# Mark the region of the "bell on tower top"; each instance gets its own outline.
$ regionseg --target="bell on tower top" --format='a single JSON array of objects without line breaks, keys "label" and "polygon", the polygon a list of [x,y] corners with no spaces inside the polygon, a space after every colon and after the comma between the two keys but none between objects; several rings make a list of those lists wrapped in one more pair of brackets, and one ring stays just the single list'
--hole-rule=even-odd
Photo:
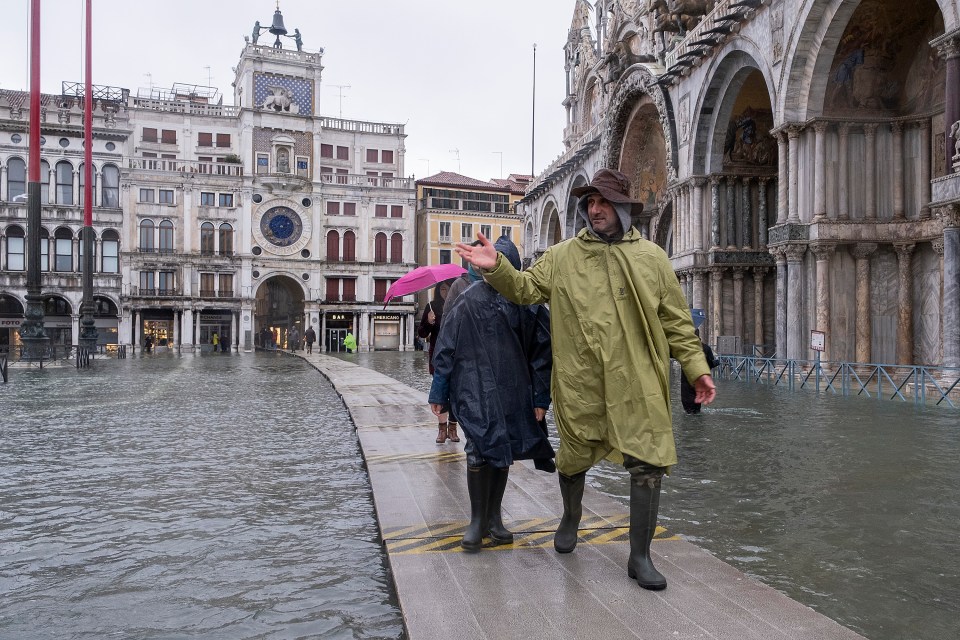
[{"label": "bell on tower top", "polygon": [[282,14],[279,8],[279,0],[277,0],[277,7],[275,11],[271,25],[269,28],[261,26],[260,21],[256,21],[253,29],[252,38],[252,43],[256,46],[261,31],[266,30],[275,35],[276,37],[273,47],[277,49],[282,49],[281,36],[292,38],[295,42],[298,51],[302,51],[302,38],[299,29],[294,29],[294,35],[287,35],[288,31],[285,27]]}]

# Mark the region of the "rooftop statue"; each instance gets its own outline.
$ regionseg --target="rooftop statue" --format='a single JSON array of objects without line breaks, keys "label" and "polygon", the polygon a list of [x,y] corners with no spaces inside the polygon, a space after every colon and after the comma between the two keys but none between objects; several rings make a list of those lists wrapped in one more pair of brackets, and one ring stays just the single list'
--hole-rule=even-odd
[{"label": "rooftop statue", "polygon": [[257,44],[260,32],[266,29],[265,27],[261,27],[260,22],[256,21],[253,29],[252,36],[252,42],[255,46]]}]

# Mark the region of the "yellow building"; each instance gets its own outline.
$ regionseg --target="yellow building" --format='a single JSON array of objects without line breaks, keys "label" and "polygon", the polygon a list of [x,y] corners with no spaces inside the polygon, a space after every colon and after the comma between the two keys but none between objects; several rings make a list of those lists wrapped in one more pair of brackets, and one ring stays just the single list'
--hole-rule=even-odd
[{"label": "yellow building", "polygon": [[454,250],[456,243],[473,241],[478,231],[494,241],[502,235],[508,235],[518,246],[523,255],[520,219],[515,212],[515,203],[522,198],[531,176],[512,174],[506,179],[499,179],[487,182],[451,172],[441,172],[416,182],[417,198],[416,227],[416,258],[418,265],[440,264],[460,261]]}]

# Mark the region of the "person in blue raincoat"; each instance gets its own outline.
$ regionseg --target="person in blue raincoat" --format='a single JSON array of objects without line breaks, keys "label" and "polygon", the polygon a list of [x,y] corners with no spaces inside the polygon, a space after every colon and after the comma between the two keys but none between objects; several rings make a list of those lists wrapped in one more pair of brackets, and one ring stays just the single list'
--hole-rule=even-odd
[{"label": "person in blue raincoat", "polygon": [[[550,382],[552,363],[549,329],[549,312],[541,305],[522,306],[507,300],[490,285],[482,281],[474,283],[464,290],[444,316],[434,352],[434,376],[429,397],[432,411],[438,415],[449,409],[456,415],[467,437],[465,448],[468,468],[467,483],[471,507],[471,519],[460,545],[468,552],[479,551],[484,536],[488,534],[495,545],[513,542],[513,535],[502,523],[501,506],[510,467],[514,460],[534,459],[540,469],[551,470],[554,452],[540,424],[550,403]],[[519,270],[520,260],[516,246],[504,235],[495,245]]]}]

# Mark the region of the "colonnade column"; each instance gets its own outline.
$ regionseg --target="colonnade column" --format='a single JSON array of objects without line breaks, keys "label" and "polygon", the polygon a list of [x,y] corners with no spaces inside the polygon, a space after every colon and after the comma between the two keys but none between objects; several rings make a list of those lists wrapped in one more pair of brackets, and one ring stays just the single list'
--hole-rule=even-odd
[{"label": "colonnade column", "polygon": [[703,309],[705,312],[704,306],[706,290],[706,272],[702,269],[693,269],[693,297],[692,304],[694,308]]},{"label": "colonnade column", "polygon": [[694,205],[693,201],[694,195],[694,191],[692,183],[688,183],[684,188],[685,223],[684,228],[685,240],[684,244],[687,251],[693,251],[695,246],[694,229]]},{"label": "colonnade column", "polygon": [[788,209],[787,222],[792,223],[800,223],[798,204],[798,198],[799,186],[798,182],[799,166],[799,146],[798,141],[800,133],[800,129],[795,126],[790,126],[787,130],[789,145],[789,170]]},{"label": "colonnade column", "polygon": [[940,211],[944,222],[943,253],[943,305],[942,309],[943,327],[943,365],[950,367],[960,367],[960,211],[955,204]]},{"label": "colonnade column", "polygon": [[878,125],[874,123],[869,123],[864,125],[865,143],[865,164],[864,168],[865,176],[865,193],[864,204],[865,208],[864,215],[866,219],[877,219],[875,175],[876,171],[876,133]]},{"label": "colonnade column", "polygon": [[711,192],[711,248],[718,249],[720,242],[720,206],[719,202],[720,194],[720,176],[710,176]]},{"label": "colonnade column", "polygon": [[822,221],[826,219],[826,149],[825,138],[828,125],[826,122],[818,121],[813,126],[815,134],[815,156],[814,179],[814,221]]},{"label": "colonnade column", "polygon": [[925,118],[918,123],[918,131],[920,142],[920,182],[919,186],[920,196],[920,219],[926,219],[930,217],[931,184],[930,135],[931,127],[929,118]]},{"label": "colonnade column", "polygon": [[913,317],[912,256],[915,244],[895,244],[894,248],[898,258],[898,309],[897,342],[897,364],[913,364],[913,338],[912,315]]},{"label": "colonnade column", "polygon": [[321,333],[318,337],[319,347],[320,352],[322,353],[327,351],[326,342],[327,338],[326,325],[326,315],[322,310],[320,313],[320,329]]},{"label": "colonnade column", "polygon": [[181,340],[181,330],[182,312],[174,310],[173,335],[173,343],[171,346],[171,350],[174,348],[179,351]]},{"label": "colonnade column", "polygon": [[836,245],[828,244],[816,244],[810,246],[816,258],[816,330],[825,332],[825,346],[821,357],[825,360],[830,360],[829,354],[831,350],[832,333],[830,329],[830,302],[829,279],[830,258],[834,251]]},{"label": "colonnade column", "polygon": [[899,121],[895,121],[891,123],[893,146],[892,160],[893,162],[893,215],[894,220],[905,220],[904,197],[903,164],[903,122]]},{"label": "colonnade column", "polygon": [[787,267],[786,254],[783,247],[776,247],[771,250],[776,260],[776,299],[775,328],[775,346],[778,357],[787,358]]},{"label": "colonnade column", "polygon": [[753,269],[754,293],[754,345],[760,345],[764,344],[763,314],[764,308],[764,279],[767,269],[762,267]]},{"label": "colonnade column", "polygon": [[744,269],[740,267],[733,268],[733,282],[734,286],[733,299],[733,335],[738,336],[742,338],[744,333],[743,328],[744,313],[743,312],[743,291]]},{"label": "colonnade column", "polygon": [[838,129],[839,139],[838,162],[839,175],[838,184],[838,220],[849,220],[849,187],[848,166],[847,162],[848,156],[850,126],[844,123],[839,125]]},{"label": "colonnade column", "polygon": [[856,329],[855,352],[856,361],[860,363],[870,363],[872,359],[872,335],[870,309],[870,255],[876,250],[877,245],[873,243],[859,243],[851,247],[850,253],[855,258],[856,266]]},{"label": "colonnade column", "polygon": [[785,319],[788,323],[787,332],[787,357],[791,359],[799,359],[803,352],[803,311],[802,307],[803,269],[802,259],[806,251],[806,246],[801,244],[794,244],[785,246],[787,262],[787,306]]},{"label": "colonnade column", "polygon": [[715,267],[710,271],[711,283],[711,330],[713,342],[716,343],[717,339],[722,333],[722,281],[723,277],[722,268]]},{"label": "colonnade column", "polygon": [[780,225],[786,223],[787,219],[788,199],[788,186],[789,182],[788,169],[788,139],[786,133],[782,130],[776,132],[776,137],[778,145],[778,170],[777,189],[778,195],[776,224]]},{"label": "colonnade column", "polygon": [[181,339],[181,345],[192,347],[194,343],[193,332],[193,310],[188,308],[183,310],[182,320],[183,324],[183,335]]},{"label": "colonnade column", "polygon": [[751,191],[751,178],[745,175],[742,179],[743,189],[742,194],[741,236],[742,248],[747,249],[753,247],[752,238],[753,221]]},{"label": "colonnade column", "polygon": [[758,193],[758,248],[762,250],[766,249],[768,238],[767,188],[769,177],[760,177],[758,181],[759,188]]},{"label": "colonnade column", "polygon": [[680,206],[679,188],[674,188],[669,191],[673,206],[673,250],[675,254],[679,254],[681,250],[681,242],[680,219],[681,219]]},{"label": "colonnade column", "polygon": [[693,217],[693,250],[698,251],[703,251],[703,192],[706,181],[704,178],[694,178],[693,183],[694,187],[693,192],[693,205],[691,209],[691,214]]},{"label": "colonnade column", "polygon": [[726,179],[726,235],[727,249],[731,250],[736,248],[736,207],[735,178],[729,175]]},{"label": "colonnade column", "polygon": [[71,314],[71,346],[79,346],[80,314]]},{"label": "colonnade column", "polygon": [[239,346],[239,313],[234,310],[231,314],[231,333],[230,344],[229,346],[231,351]]}]

